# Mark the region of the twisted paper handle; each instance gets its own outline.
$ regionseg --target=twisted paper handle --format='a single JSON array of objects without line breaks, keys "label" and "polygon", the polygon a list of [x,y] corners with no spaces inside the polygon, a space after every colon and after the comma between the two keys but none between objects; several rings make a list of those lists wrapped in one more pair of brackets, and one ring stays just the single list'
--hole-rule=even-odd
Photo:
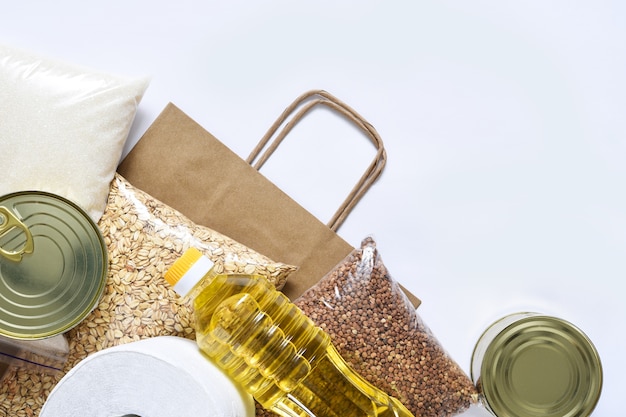
[{"label": "twisted paper handle", "polygon": [[[351,211],[379,177],[386,163],[386,151],[379,135],[375,128],[353,109],[349,106],[324,90],[311,90],[301,95],[289,106],[284,110],[250,154],[246,161],[258,171],[277,148],[283,140],[302,118],[313,108],[318,105],[325,105],[344,116],[362,130],[375,146],[377,151],[374,159],[327,224],[330,229],[336,232],[343,223]],[[283,129],[278,133],[278,129],[284,124]],[[269,140],[275,136],[274,140],[268,145]],[[267,149],[262,155],[261,152],[267,145]]]}]

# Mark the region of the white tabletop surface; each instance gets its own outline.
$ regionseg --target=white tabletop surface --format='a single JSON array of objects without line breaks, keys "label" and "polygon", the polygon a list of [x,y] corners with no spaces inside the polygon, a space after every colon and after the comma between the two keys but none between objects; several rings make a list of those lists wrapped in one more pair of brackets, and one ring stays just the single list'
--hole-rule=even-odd
[{"label": "white tabletop surface", "polygon": [[[382,176],[350,216],[338,233],[353,245],[372,234],[391,274],[424,301],[418,312],[451,355],[468,371],[473,346],[484,327],[502,315],[522,310],[540,311],[563,318],[579,326],[598,347],[604,367],[604,390],[593,416],[616,416],[623,412],[623,377],[626,373],[624,279],[626,272],[626,3],[618,1],[358,1],[289,2],[285,1],[106,1],[2,1],[0,8],[0,42],[79,64],[120,74],[152,76],[124,151],[128,152],[169,101],[175,104],[244,158],[283,109],[298,95],[310,89],[325,89],[358,110],[379,131],[388,152],[388,163]],[[373,156],[373,147],[331,115],[320,111],[308,117],[262,172],[322,220],[328,219]]]}]

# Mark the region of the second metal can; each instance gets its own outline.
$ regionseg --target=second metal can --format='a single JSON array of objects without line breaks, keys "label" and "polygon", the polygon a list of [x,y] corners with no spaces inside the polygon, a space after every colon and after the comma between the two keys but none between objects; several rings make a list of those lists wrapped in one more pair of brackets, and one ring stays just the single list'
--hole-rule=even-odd
[{"label": "second metal can", "polygon": [[471,377],[478,387],[483,405],[496,417],[586,417],[591,414],[600,396],[602,384],[602,368],[598,352],[587,336],[579,329],[565,320],[537,313],[526,312],[509,315],[493,323],[480,337],[473,352],[471,364]]}]

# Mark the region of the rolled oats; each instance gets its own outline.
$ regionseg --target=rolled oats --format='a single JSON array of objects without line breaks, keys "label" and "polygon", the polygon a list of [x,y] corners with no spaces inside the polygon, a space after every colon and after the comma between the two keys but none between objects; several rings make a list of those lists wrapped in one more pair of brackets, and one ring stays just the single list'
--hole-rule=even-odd
[{"label": "rolled oats", "polygon": [[[107,207],[98,224],[107,246],[109,265],[106,287],[98,305],[85,320],[67,333],[70,351],[64,372],[66,372],[91,353],[110,347],[146,338],[164,335],[171,335],[195,339],[194,322],[191,303],[181,300],[163,278],[164,274],[188,247],[196,247],[215,263],[217,272],[255,273],[265,275],[278,288],[282,288],[288,275],[297,268],[290,265],[275,262],[245,246],[209,228],[195,224],[184,215],[131,185],[117,173],[111,184]],[[43,403],[60,377],[39,374],[20,368],[11,368],[0,386],[0,415],[19,416],[37,415]]]}]

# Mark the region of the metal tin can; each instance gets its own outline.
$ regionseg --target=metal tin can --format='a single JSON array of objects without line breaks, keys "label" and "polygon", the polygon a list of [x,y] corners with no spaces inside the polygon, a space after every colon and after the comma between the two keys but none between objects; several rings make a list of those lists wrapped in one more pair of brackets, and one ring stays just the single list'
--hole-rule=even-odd
[{"label": "metal tin can", "polygon": [[72,202],[55,194],[37,191],[13,193],[0,197],[0,334],[15,339],[40,339],[53,336],[67,331],[84,319],[93,309],[102,295],[105,285],[108,266],[107,250],[102,236],[97,226],[84,210]]},{"label": "metal tin can", "polygon": [[577,327],[561,319],[536,313],[516,313],[500,319],[487,328],[476,344],[471,361],[471,378],[476,383],[483,405],[496,417],[588,417],[595,407],[600,396],[602,384],[602,367],[598,353],[589,338]]}]

